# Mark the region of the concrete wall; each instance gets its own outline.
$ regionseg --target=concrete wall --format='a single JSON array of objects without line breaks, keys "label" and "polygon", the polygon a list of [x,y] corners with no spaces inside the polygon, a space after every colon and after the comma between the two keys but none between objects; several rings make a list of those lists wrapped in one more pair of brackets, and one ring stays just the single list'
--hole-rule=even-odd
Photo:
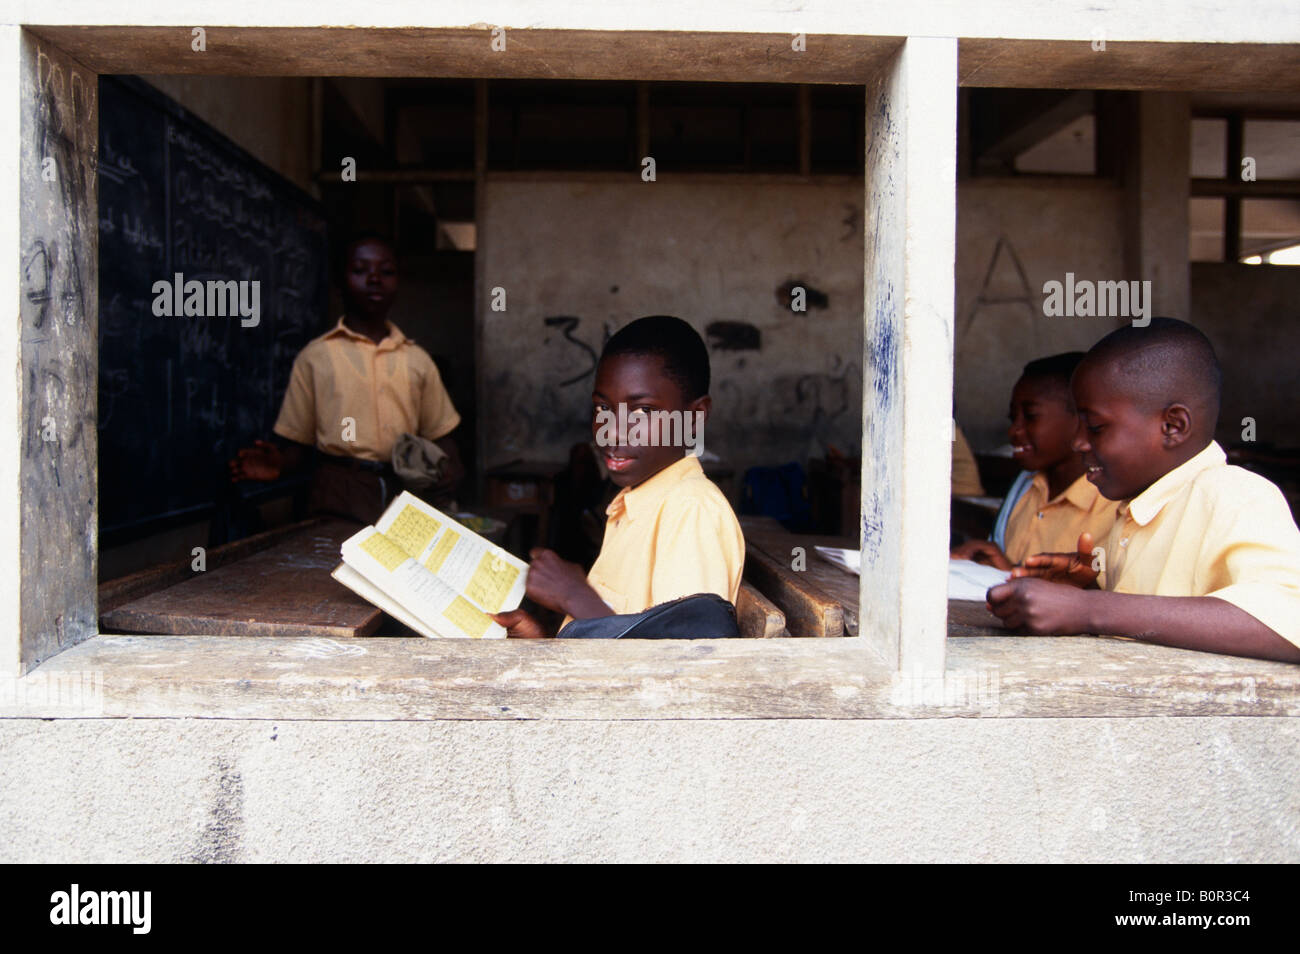
[{"label": "concrete wall", "polygon": [[[1117,280],[1125,277],[1123,194],[1121,187],[1102,180],[1025,182],[996,179],[968,179],[958,187],[955,334],[955,398],[957,418],[977,452],[1006,444],[1006,418],[1011,389],[1027,361],[1050,354],[1087,348],[1118,324],[1108,318],[1050,318],[1043,316],[1043,284],[1051,280],[1064,281],[1066,272],[1074,272],[1076,279]],[[981,299],[1018,299],[1010,303],[981,304]],[[1018,257],[1024,277],[1014,263]]]},{"label": "concrete wall", "polygon": [[1223,263],[1195,263],[1191,266],[1192,320],[1214,343],[1224,369],[1223,401],[1219,421],[1218,439],[1229,444],[1242,441],[1242,418],[1249,416],[1256,420],[1256,440],[1290,448],[1300,444],[1300,412],[1295,393],[1297,344],[1300,340],[1300,266],[1252,266]]},{"label": "concrete wall", "polygon": [[[685,318],[702,333],[714,321],[746,323],[760,334],[761,350],[729,350],[711,345],[714,407],[705,444],[737,469],[822,455],[826,442],[856,454],[860,441],[862,306],[862,184],[854,179],[832,184],[761,183],[747,177],[675,184],[662,168],[657,182],[645,183],[633,172],[627,181],[488,181],[481,237],[484,289],[505,288],[507,311],[492,312],[489,297],[480,302],[482,426],[487,437],[487,464],[523,457],[565,459],[570,445],[589,436],[591,369],[607,335],[641,314],[669,313]],[[778,288],[794,278],[827,295],[828,306],[796,314]],[[547,316],[579,319],[571,328],[546,325]]]},{"label": "concrete wall", "polygon": [[0,862],[208,861],[711,861],[1300,862],[1299,724],[1292,718],[1178,718],[1170,719],[957,719],[904,721],[538,722],[290,722],[206,720],[12,720],[0,722],[0,820],[13,836],[0,843]]},{"label": "concrete wall", "polygon": [[[1117,324],[1106,318],[1046,318],[1042,312],[1042,284],[1073,271],[1077,279],[1113,280],[1126,277],[1123,255],[1123,192],[1118,186],[1099,181],[1036,183],[976,179],[963,181],[958,190],[955,401],[958,419],[977,451],[1005,444],[1006,412],[1011,387],[1027,360],[1061,351],[1086,349]],[[1224,398],[1218,438],[1229,443],[1241,440],[1241,418],[1255,417],[1258,441],[1293,447],[1300,439],[1300,413],[1290,387],[1295,375],[1293,355],[1300,328],[1300,267],[1192,263],[1191,313],[1174,315],[1196,323],[1214,342],[1224,369]],[[979,304],[981,294],[986,298],[1022,298],[1014,303]],[[1022,281],[1008,249],[1018,256],[1027,281]],[[998,262],[985,281],[996,252]]]}]

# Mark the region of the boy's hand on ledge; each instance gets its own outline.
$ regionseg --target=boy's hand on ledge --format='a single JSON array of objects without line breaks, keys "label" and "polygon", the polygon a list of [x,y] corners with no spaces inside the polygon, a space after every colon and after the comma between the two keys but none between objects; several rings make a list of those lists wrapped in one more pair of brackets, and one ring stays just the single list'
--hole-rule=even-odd
[{"label": "boy's hand on ledge", "polygon": [[1035,577],[1049,582],[1064,583],[1083,589],[1094,587],[1099,574],[1094,567],[1094,542],[1091,534],[1085,532],[1079,536],[1076,553],[1042,553],[1028,557],[1022,566],[1012,569],[1012,578]]},{"label": "boy's hand on ledge", "polygon": [[1085,602],[1090,595],[1073,586],[1032,578],[1021,577],[990,588],[986,597],[989,610],[1000,618],[1007,628],[1023,630],[1033,635],[1068,635],[1088,632]]},{"label": "boy's hand on ledge", "polygon": [[1013,565],[1002,550],[994,542],[987,540],[967,540],[951,551],[951,558],[970,560],[975,562],[988,564],[1000,570],[1009,571],[1013,570]]},{"label": "boy's hand on ledge", "polygon": [[252,447],[241,448],[237,453],[237,457],[228,462],[232,483],[244,480],[271,481],[277,480],[281,475],[284,463],[280,449],[276,445],[264,440],[256,440]]},{"label": "boy's hand on ledge", "polygon": [[493,615],[492,619],[500,625],[506,628],[508,637],[513,638],[548,638],[541,625],[533,616],[523,609],[518,609]]}]

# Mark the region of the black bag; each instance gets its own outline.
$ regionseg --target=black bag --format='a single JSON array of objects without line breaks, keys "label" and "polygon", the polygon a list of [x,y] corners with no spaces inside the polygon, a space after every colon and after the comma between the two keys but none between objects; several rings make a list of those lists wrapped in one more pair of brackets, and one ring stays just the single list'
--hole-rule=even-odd
[{"label": "black bag", "polygon": [[559,638],[727,638],[740,636],[734,607],[731,603],[715,594],[707,593],[684,597],[655,606],[641,613],[573,620],[557,634]]}]

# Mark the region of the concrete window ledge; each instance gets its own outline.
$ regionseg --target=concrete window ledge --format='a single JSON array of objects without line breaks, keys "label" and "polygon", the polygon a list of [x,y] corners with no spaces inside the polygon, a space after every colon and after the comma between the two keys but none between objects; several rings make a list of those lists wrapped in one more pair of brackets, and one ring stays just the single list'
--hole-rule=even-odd
[{"label": "concrete window ledge", "polygon": [[[0,716],[12,718],[179,718],[309,720],[539,720],[834,719],[1300,716],[1300,667],[1185,651],[1114,639],[991,637],[950,639],[946,672],[891,673],[859,640],[541,641],[472,642],[407,639],[346,640],[162,636],[98,636],[62,652],[21,679],[11,681],[0,701]],[[69,688],[82,692],[76,705],[68,705]]]}]

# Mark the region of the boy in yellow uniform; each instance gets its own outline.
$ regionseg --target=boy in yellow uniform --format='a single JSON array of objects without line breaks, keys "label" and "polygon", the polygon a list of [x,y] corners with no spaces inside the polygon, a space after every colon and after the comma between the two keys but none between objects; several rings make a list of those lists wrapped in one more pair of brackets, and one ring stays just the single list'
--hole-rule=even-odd
[{"label": "boy in yellow uniform", "polygon": [[[630,323],[608,340],[597,367],[593,393],[593,433],[612,481],[622,489],[607,508],[607,520],[602,548],[589,574],[544,548],[532,550],[526,595],[543,606],[577,619],[636,613],[684,596],[711,592],[735,604],[744,564],[744,539],[728,499],[704,474],[698,457],[686,451],[697,446],[711,406],[709,358],[703,340],[688,323],[670,316],[649,316]],[[540,623],[522,609],[496,616],[511,636],[544,636]]]},{"label": "boy in yellow uniform", "polygon": [[1210,342],[1189,323],[1159,317],[1143,328],[1128,326],[1105,336],[1087,355],[1073,376],[1072,389],[1083,427],[1074,445],[1083,455],[1088,477],[1107,498],[1122,501],[1117,522],[1096,556],[1081,543],[1075,554],[1046,554],[1029,558],[1013,579],[988,591],[989,606],[1007,625],[1039,634],[1112,633],[1177,647],[1300,663],[1300,535],[1282,493],[1267,479],[1228,463],[1213,436],[1220,400],[1220,369]]},{"label": "boy in yellow uniform", "polygon": [[330,331],[308,343],[296,358],[274,431],[281,443],[258,441],[229,463],[232,480],[273,480],[308,466],[315,450],[316,461],[308,509],[370,523],[379,518],[385,506],[404,488],[391,465],[392,449],[403,432],[434,441],[446,456],[440,481],[419,494],[446,503],[464,472],[455,441],[449,436],[461,421],[430,355],[386,319],[397,292],[398,277],[395,251],[383,237],[366,232],[347,245],[341,266],[346,313]]},{"label": "boy in yellow uniform", "polygon": [[1009,492],[996,522],[991,540],[969,540],[953,550],[952,557],[980,560],[1007,571],[1034,554],[1072,550],[1085,532],[1091,540],[1103,540],[1115,523],[1118,504],[1102,496],[1095,485],[1086,479],[1082,456],[1072,447],[1078,430],[1078,417],[1070,390],[1071,376],[1083,357],[1083,352],[1070,352],[1030,361],[1012,390],[1008,436],[1017,462],[1024,468]]}]

